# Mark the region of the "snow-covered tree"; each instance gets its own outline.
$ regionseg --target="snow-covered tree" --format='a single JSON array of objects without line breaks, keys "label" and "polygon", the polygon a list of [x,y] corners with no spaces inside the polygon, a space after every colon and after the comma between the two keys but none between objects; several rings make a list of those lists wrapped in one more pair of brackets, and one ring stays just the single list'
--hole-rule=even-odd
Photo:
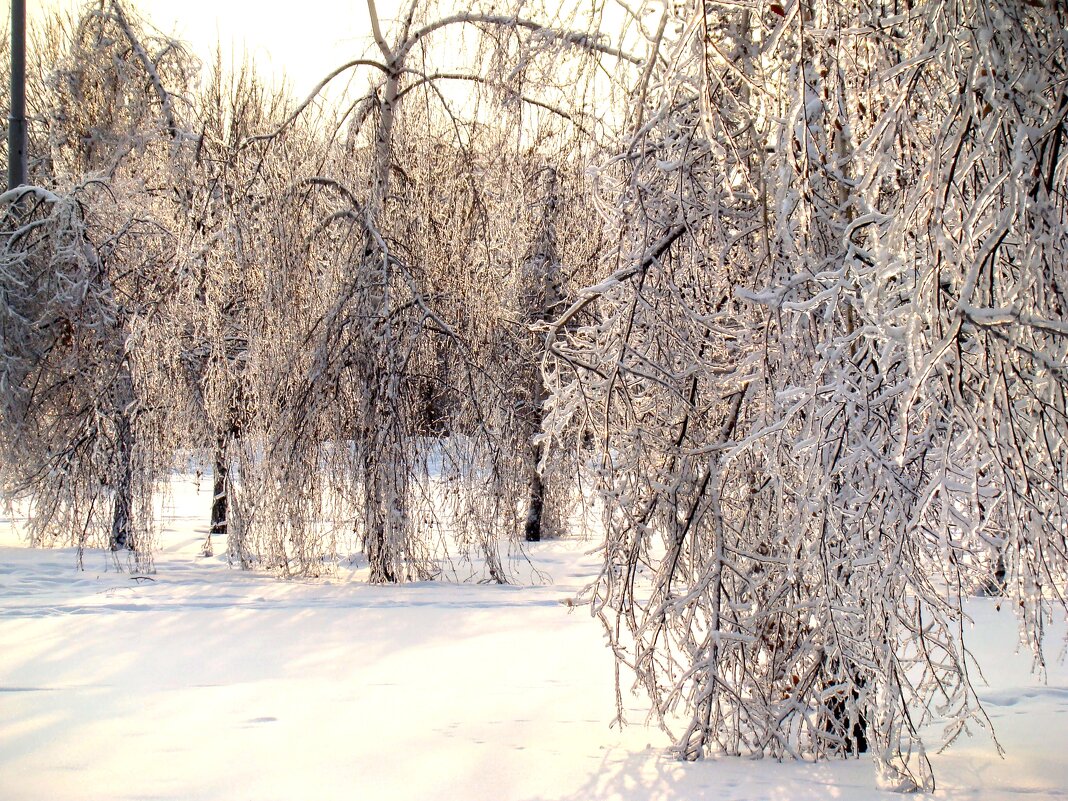
[{"label": "snow-covered tree", "polygon": [[135,346],[168,286],[167,269],[174,252],[154,199],[170,188],[172,156],[183,143],[174,105],[189,69],[182,51],[173,41],[151,38],[118,2],[91,7],[69,31],[70,39],[50,78],[47,103],[38,102],[46,116],[48,157],[35,159],[35,179],[48,187],[11,191],[3,199],[2,279],[4,288],[4,444],[5,494],[32,499],[31,539],[35,542],[102,543],[115,550],[131,549],[141,570],[151,566],[151,514],[148,503],[163,451],[152,402],[153,362]]},{"label": "snow-covered tree", "polygon": [[[285,117],[286,94],[265,87],[248,63],[228,72],[218,52],[209,77],[195,99],[196,139],[187,157],[174,228],[179,243],[175,287],[164,308],[155,346],[166,359],[166,368],[174,380],[176,418],[168,423],[186,448],[211,449],[212,485],[209,532],[203,549],[210,556],[213,536],[241,538],[240,532],[230,532],[234,491],[229,473],[237,457],[238,442],[251,414],[249,355],[262,326],[264,313],[296,317],[303,311],[297,304],[272,307],[265,294],[265,276],[274,271],[304,267],[285,264],[270,251],[269,221],[278,208],[273,198],[321,149],[312,135],[298,154],[283,139],[310,133],[301,125],[273,142],[273,159],[266,159],[267,144],[251,140],[276,129]],[[243,550],[232,541],[232,553]]]},{"label": "snow-covered tree", "polygon": [[[615,47],[598,37],[520,15],[477,10],[447,13],[430,4],[412,3],[387,41],[373,3],[369,5],[375,51],[335,71],[360,68],[369,74],[367,93],[343,108],[337,130],[344,135],[326,151],[318,174],[296,181],[286,197],[294,206],[274,224],[287,232],[273,247],[326,276],[303,336],[288,353],[276,352],[271,369],[284,371],[287,380],[274,382],[276,400],[256,402],[273,417],[262,422],[264,492],[278,486],[292,508],[284,514],[294,532],[307,523],[312,507],[330,496],[353,513],[352,529],[363,545],[372,581],[387,582],[435,576],[434,547],[442,522],[428,511],[427,415],[445,413],[470,445],[469,459],[448,457],[457,474],[470,479],[488,462],[526,465],[518,485],[509,466],[508,491],[497,497],[499,514],[475,547],[486,554],[491,550],[484,538],[515,517],[535,481],[532,416],[521,443],[497,424],[518,420],[515,409],[493,422],[507,378],[485,360],[491,351],[469,335],[490,326],[501,310],[472,326],[472,315],[487,311],[486,286],[463,275],[481,265],[500,274],[501,265],[488,247],[486,199],[501,186],[487,190],[476,150],[490,140],[478,135],[487,108],[530,107],[572,122],[589,115],[514,85],[518,77],[576,53],[591,76],[601,59],[626,60]],[[448,31],[483,44],[472,51],[499,62],[491,74],[480,73],[478,60],[456,65],[439,44]],[[428,385],[453,396],[451,411],[426,405]],[[441,88],[448,82],[473,88],[468,100],[452,98]],[[288,128],[311,104],[311,98],[296,109],[280,130]],[[505,443],[524,452],[518,461],[501,455]],[[421,181],[428,166],[441,187]],[[450,277],[443,268],[447,263],[459,272]]]},{"label": "snow-covered tree", "polygon": [[587,324],[557,335],[552,429],[601,435],[601,492],[606,508],[605,566],[593,596],[622,662],[630,665],[687,759],[713,752],[814,758],[871,751],[884,785],[902,789],[934,786],[919,729],[941,719],[950,743],[971,724],[987,725],[971,684],[961,598],[984,582],[1000,558],[1026,641],[1037,647],[1050,604],[1064,605],[1066,472],[1064,383],[1065,125],[1063,10],[1002,2],[925,2],[893,12],[880,3],[805,2],[790,4],[709,3],[659,10],[647,34],[654,52],[634,93],[631,139],[601,172],[607,214],[619,232],[618,268],[562,315]]}]

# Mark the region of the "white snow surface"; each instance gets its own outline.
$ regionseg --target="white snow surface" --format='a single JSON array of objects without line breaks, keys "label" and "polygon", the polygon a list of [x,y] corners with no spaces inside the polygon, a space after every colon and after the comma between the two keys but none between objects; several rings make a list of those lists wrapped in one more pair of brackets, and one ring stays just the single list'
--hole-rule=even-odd
[{"label": "white snow surface", "polygon": [[[633,724],[622,731],[608,726],[614,715],[613,665],[598,622],[584,608],[567,605],[596,572],[595,541],[554,541],[531,547],[532,564],[552,579],[538,581],[531,567],[520,565],[518,585],[424,583],[393,587],[368,587],[358,570],[319,580],[288,580],[228,568],[225,557],[199,558],[211,482],[175,481],[174,506],[165,524],[156,575],[144,580],[115,570],[108,554],[90,552],[79,572],[73,550],[32,550],[19,543],[17,521],[0,521],[0,801],[302,800],[623,801],[670,799],[733,801],[853,800],[901,797],[874,789],[874,767],[866,759],[820,764],[722,759],[683,764],[670,757],[666,735],[643,724],[640,699],[629,700]],[[984,730],[932,758],[939,787],[932,798],[982,801],[1068,798],[1068,669],[1060,657],[1065,640],[1063,620],[1048,630],[1046,680],[1031,674],[1031,656],[1016,649],[1016,622],[1007,606],[998,611],[992,599],[974,599],[967,608],[974,621],[970,643],[988,680],[975,680],[1007,756],[1001,760]]]}]

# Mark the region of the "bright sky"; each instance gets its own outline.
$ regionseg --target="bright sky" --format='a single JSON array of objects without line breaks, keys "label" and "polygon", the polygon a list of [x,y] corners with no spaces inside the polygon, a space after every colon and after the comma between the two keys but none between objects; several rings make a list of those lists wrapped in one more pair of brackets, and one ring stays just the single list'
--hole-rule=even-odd
[{"label": "bright sky", "polygon": [[[217,42],[233,52],[235,63],[240,63],[241,53],[247,50],[264,74],[286,75],[296,96],[303,97],[328,73],[342,63],[360,55],[372,44],[365,0],[299,0],[292,2],[277,0],[126,0],[128,4],[157,28],[188,43],[199,57],[207,62]],[[44,8],[76,9],[83,4],[74,0],[27,0],[31,19]],[[377,5],[385,29],[396,12],[400,0],[379,0]]]},{"label": "bright sky", "polygon": [[[358,57],[379,55],[372,39],[366,0],[157,0],[125,0],[125,4],[161,32],[184,41],[206,65],[210,65],[216,44],[221,44],[225,66],[240,66],[243,54],[247,52],[261,76],[278,80],[285,76],[294,98],[303,99],[327,75],[341,65]],[[50,8],[73,13],[85,5],[85,0],[27,0],[30,22]],[[382,27],[390,40],[392,23],[407,7],[411,0],[375,0]],[[444,45],[443,66],[463,50],[463,38],[458,27],[442,34],[437,43]],[[445,82],[440,91],[453,102],[461,104],[471,88],[463,82]],[[367,73],[355,72],[339,76],[321,96],[336,99],[345,95],[348,78]],[[453,7],[469,8],[465,0],[454,0]],[[361,89],[363,79],[356,77]]]}]

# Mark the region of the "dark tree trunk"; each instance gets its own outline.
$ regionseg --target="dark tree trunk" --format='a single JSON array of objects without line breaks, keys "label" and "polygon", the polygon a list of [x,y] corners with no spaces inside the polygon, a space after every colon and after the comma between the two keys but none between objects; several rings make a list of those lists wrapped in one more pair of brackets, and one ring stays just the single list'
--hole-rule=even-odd
[{"label": "dark tree trunk", "polygon": [[[842,747],[842,756],[868,753],[869,747],[867,735],[867,720],[863,710],[858,707],[860,696],[859,690],[865,687],[867,681],[854,669],[850,670],[851,687],[846,694],[836,694],[827,701],[827,710],[829,715],[824,728],[830,734],[836,733],[843,738]],[[836,685],[841,680],[838,674],[839,660],[832,658],[824,679]],[[826,668],[828,663],[824,662]]]},{"label": "dark tree trunk", "polygon": [[133,499],[133,432],[129,415],[124,411],[119,414],[116,430],[116,457],[118,461],[118,473],[114,489],[114,501],[110,541],[111,551],[118,551],[123,549],[136,550],[132,529]]},{"label": "dark tree trunk", "polygon": [[403,433],[391,406],[382,400],[393,395],[391,382],[379,372],[372,385],[377,389],[370,401],[375,424],[362,435],[369,446],[362,456],[362,475],[364,510],[364,550],[370,569],[370,582],[374,584],[398,583],[402,578],[398,570],[401,563],[398,551],[398,539],[403,537],[403,531],[398,532],[395,527],[402,526],[405,512],[401,498],[404,465],[399,458]]},{"label": "dark tree trunk", "polygon": [[209,533],[205,540],[202,550],[203,555],[207,557],[214,554],[213,542],[212,538],[217,535],[225,537],[228,532],[228,478],[229,470],[228,465],[226,441],[220,438],[217,442],[214,452],[213,467],[213,491]]},{"label": "dark tree trunk", "polygon": [[365,545],[365,551],[370,569],[370,584],[387,584],[398,583],[398,578],[395,572],[390,558],[391,554],[387,548],[385,526],[376,521],[376,525],[367,534]]},{"label": "dark tree trunk", "polygon": [[228,469],[224,445],[215,451],[213,471],[213,499],[211,511],[211,521],[210,534],[215,535],[227,535],[228,499]]},{"label": "dark tree trunk", "polygon": [[[828,721],[828,731],[832,731],[836,725],[844,734],[844,740],[843,749],[845,754],[864,754],[868,752],[868,742],[866,732],[866,721],[863,714],[858,713],[857,718],[850,725],[848,706],[844,698],[836,697],[829,702],[828,707],[834,722]],[[851,691],[854,704],[858,697],[857,690]]]},{"label": "dark tree trunk", "polygon": [[[555,226],[558,204],[558,177],[554,168],[546,167],[538,175],[545,182],[541,193],[543,212],[540,235],[527,262],[528,295],[526,312],[528,324],[545,324],[552,320],[562,300],[560,285],[560,266],[557,253]],[[530,375],[528,407],[524,433],[528,440],[528,511],[524,529],[524,537],[527,542],[537,542],[543,539],[546,501],[545,482],[539,468],[543,455],[543,445],[533,441],[543,427],[544,407],[548,394],[539,367],[541,353],[531,353],[530,361],[534,366]]]},{"label": "dark tree trunk", "polygon": [[541,455],[541,446],[537,445],[532,448],[532,459],[535,464],[530,476],[529,487],[528,512],[526,520],[524,533],[526,542],[539,542],[542,538],[542,530],[544,506],[544,484],[541,474],[536,468]]}]

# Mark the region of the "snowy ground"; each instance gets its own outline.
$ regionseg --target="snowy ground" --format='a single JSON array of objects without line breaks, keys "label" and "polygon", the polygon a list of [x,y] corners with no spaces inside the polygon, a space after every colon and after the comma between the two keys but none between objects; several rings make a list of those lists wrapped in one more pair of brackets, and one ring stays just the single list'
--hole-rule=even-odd
[{"label": "snowy ground", "polygon": [[[817,765],[725,760],[683,765],[665,756],[666,737],[639,724],[621,732],[607,726],[614,712],[611,659],[595,620],[563,603],[581,588],[595,565],[584,543],[545,543],[533,550],[534,562],[554,583],[523,586],[421,584],[379,589],[350,579],[290,583],[226,568],[225,560],[197,558],[205,497],[195,498],[188,483],[177,492],[179,512],[170,521],[153,581],[110,571],[104,554],[89,554],[84,572],[76,572],[73,551],[32,551],[19,546],[6,521],[0,525],[0,801],[200,799],[359,800],[568,801],[671,799],[733,801],[900,798],[874,790],[874,771],[867,761]],[[975,600],[969,608],[977,623],[972,644],[991,684],[980,691],[1008,755],[1003,761],[982,733],[933,759],[940,788],[934,798],[971,800],[1068,798],[1068,668],[1057,659],[1065,636],[1063,624],[1050,632],[1048,682],[1031,677],[1028,656],[1015,654],[1015,624],[1008,610],[996,611],[990,600]]]}]

